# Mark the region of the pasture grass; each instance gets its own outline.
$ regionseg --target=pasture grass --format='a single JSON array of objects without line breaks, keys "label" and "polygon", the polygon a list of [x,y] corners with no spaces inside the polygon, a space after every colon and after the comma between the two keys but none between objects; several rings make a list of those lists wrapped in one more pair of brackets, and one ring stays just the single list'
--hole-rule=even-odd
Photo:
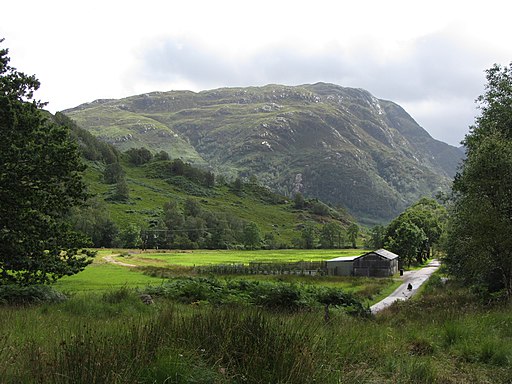
[{"label": "pasture grass", "polygon": [[412,383],[510,383],[512,379],[512,312],[510,306],[489,307],[481,304],[473,294],[451,282],[426,292],[420,300],[398,303],[373,318],[363,319],[348,316],[342,312],[334,312],[329,322],[325,322],[321,311],[275,312],[252,307],[183,305],[162,300],[153,305],[143,305],[134,290],[126,287],[108,292],[79,295],[61,303],[26,307],[0,307],[0,376],[5,383],[231,383]]},{"label": "pasture grass", "polygon": [[55,288],[67,293],[71,293],[104,292],[110,290],[119,289],[126,286],[131,287],[142,287],[153,284],[161,284],[162,278],[153,277],[143,274],[133,269],[116,265],[104,263],[93,263],[85,268],[83,271],[78,274],[64,277],[54,284]]},{"label": "pasture grass", "polygon": [[[206,250],[190,251],[142,252],[133,250],[115,249],[100,249],[91,265],[78,274],[60,279],[54,286],[59,290],[71,294],[91,292],[103,292],[127,287],[136,288],[142,288],[148,285],[155,285],[162,284],[164,278],[168,277],[195,274],[191,268],[195,265],[207,265],[217,263],[226,263],[230,261],[239,263],[276,261],[282,262],[303,260],[312,261],[324,260],[342,255],[353,255],[365,252],[361,250],[304,250],[216,251]],[[231,279],[242,279],[262,281],[275,281],[306,285],[319,285],[341,289],[356,296],[367,304],[372,305],[391,292],[399,285],[401,281],[388,278],[379,278],[324,276],[278,275],[231,275],[223,278],[227,280]],[[121,262],[138,266],[138,268],[133,268],[107,263],[104,258],[108,256]]]},{"label": "pasture grass", "polygon": [[[286,249],[282,250],[198,250],[176,251],[171,250],[157,251],[144,251],[134,250],[126,252],[126,250],[117,250],[121,253],[124,253],[123,261],[137,265],[151,265],[156,266],[171,265],[198,266],[214,264],[247,264],[250,262],[283,262],[306,261],[322,261],[337,257],[346,256],[362,255],[368,251],[360,249],[349,249],[331,250],[317,249],[313,250],[293,249]],[[104,254],[112,253],[114,250],[106,250],[99,253]]]}]

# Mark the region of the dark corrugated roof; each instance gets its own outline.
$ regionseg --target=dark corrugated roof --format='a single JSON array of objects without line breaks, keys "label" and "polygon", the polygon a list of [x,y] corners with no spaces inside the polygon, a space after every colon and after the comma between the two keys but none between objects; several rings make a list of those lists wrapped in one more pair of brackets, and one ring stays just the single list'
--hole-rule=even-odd
[{"label": "dark corrugated roof", "polygon": [[384,249],[380,249],[369,253],[374,253],[379,255],[387,259],[392,260],[399,257],[398,255]]}]

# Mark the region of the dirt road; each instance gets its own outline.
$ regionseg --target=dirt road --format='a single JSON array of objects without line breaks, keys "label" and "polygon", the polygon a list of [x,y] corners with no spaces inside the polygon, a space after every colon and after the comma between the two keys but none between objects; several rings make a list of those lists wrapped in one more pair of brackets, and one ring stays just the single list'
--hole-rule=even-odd
[{"label": "dirt road", "polygon": [[119,254],[115,254],[111,255],[105,256],[103,258],[106,262],[122,266],[129,267],[136,267],[136,265],[132,264],[125,263],[114,259],[115,256],[119,256]]},{"label": "dirt road", "polygon": [[[410,271],[406,271],[402,277],[403,282],[394,292],[384,299],[370,307],[371,313],[376,313],[389,306],[396,301],[401,300],[406,300],[412,297],[423,283],[441,266],[438,260],[434,260],[428,264],[428,266],[418,270]],[[412,290],[407,289],[409,283],[413,286]]]}]

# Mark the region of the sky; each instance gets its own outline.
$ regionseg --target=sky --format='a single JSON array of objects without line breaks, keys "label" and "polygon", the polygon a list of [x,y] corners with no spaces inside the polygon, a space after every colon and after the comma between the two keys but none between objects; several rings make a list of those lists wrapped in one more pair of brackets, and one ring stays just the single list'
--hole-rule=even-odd
[{"label": "sky", "polygon": [[281,0],[189,0],[101,1],[25,0],[4,2],[1,7],[0,37],[5,39],[0,47],[8,48],[12,66],[27,74],[35,74],[42,84],[35,99],[48,102],[47,110],[56,112],[98,99],[119,98],[155,91],[187,90],[198,91],[223,87],[254,86],[269,84],[299,85],[326,82],[343,86],[366,89],[376,97],[397,102],[425,129],[436,139],[458,146],[479,112],[474,100],[485,91],[485,71],[496,63],[507,67],[512,61],[510,18],[512,3],[506,0],[467,1],[437,0],[336,0],[295,1]]}]

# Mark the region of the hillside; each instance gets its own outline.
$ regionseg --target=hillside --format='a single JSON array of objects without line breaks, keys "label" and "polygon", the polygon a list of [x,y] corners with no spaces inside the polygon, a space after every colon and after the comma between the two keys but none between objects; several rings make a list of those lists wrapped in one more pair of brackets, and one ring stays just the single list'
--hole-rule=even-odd
[{"label": "hillside", "polygon": [[[88,206],[77,212],[71,219],[75,228],[89,235],[96,246],[131,246],[123,239],[131,232],[135,238],[142,232],[158,238],[151,246],[187,248],[222,248],[238,246],[244,243],[243,230],[250,223],[257,225],[264,248],[296,247],[303,227],[310,224],[321,230],[324,224],[335,223],[342,232],[355,220],[343,210],[329,207],[316,199],[307,199],[301,202],[300,207],[293,201],[254,182],[231,182],[179,160],[163,159],[155,156],[141,164],[133,164],[128,153],[121,153],[112,146],[99,140],[72,122],[64,114],[58,113],[53,118],[55,122],[69,126],[73,137],[77,142],[87,167],[84,177],[91,197]],[[119,184],[126,185],[124,196],[117,196]],[[175,236],[174,240],[162,238],[164,229],[167,236]],[[117,168],[117,177],[107,170]],[[172,204],[165,213],[165,204]],[[220,238],[223,242],[214,242]]]},{"label": "hillside", "polygon": [[420,197],[448,189],[462,155],[458,149],[434,139],[423,129],[397,104],[376,98],[366,91],[322,83],[292,87],[276,85],[260,87],[218,89],[196,93],[187,91],[158,92],[130,97],[120,100],[98,100],[63,112],[94,135],[122,150],[144,146],[155,152],[162,150],[199,166],[209,166],[216,172],[235,177],[256,176],[259,182],[286,196],[290,196],[299,191],[309,197],[316,197],[331,204],[344,206],[361,220],[378,221],[390,219]]}]

